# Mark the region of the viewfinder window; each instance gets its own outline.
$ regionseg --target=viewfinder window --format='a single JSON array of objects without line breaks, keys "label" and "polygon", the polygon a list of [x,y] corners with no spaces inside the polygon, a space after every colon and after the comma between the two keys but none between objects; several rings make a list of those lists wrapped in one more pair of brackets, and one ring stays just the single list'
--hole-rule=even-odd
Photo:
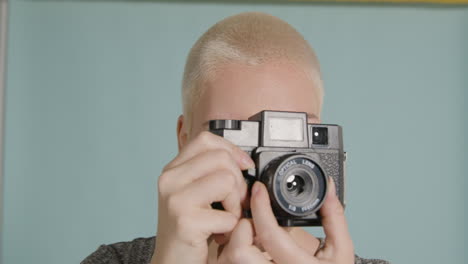
[{"label": "viewfinder window", "polygon": [[270,117],[268,121],[269,121],[269,128],[268,126],[270,138],[271,140],[294,141],[303,141],[304,137],[303,132],[304,131],[303,126],[303,119],[297,118],[286,118]]},{"label": "viewfinder window", "polygon": [[326,127],[313,127],[312,132],[312,134],[313,144],[322,145],[328,145],[328,128]]}]

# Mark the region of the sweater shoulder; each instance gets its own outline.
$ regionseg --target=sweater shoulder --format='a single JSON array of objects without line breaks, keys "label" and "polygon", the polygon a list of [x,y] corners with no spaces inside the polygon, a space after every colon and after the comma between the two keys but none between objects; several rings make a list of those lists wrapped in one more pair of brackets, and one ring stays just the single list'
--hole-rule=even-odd
[{"label": "sweater shoulder", "polygon": [[149,263],[153,254],[155,241],[155,236],[151,237],[142,237],[131,240],[132,241],[119,242],[111,244],[104,244],[99,246],[96,251],[95,251],[81,262],[81,264],[134,264]]},{"label": "sweater shoulder", "polygon": [[[145,264],[150,262],[154,250],[155,240],[155,236],[151,237],[137,238],[131,241],[112,243],[114,244],[104,244],[99,246],[97,250],[83,260],[80,264],[140,264],[144,263]],[[355,264],[391,264],[387,261],[378,259],[365,259],[355,255]]]},{"label": "sweater shoulder", "polygon": [[366,259],[359,257],[360,256],[355,255],[355,264],[391,264],[391,263],[385,260],[377,259]]}]

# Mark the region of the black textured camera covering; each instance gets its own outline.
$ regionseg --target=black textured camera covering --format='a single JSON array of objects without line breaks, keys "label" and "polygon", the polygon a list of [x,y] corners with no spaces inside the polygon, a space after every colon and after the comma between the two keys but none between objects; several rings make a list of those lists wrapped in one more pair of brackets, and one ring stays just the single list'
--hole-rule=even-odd
[{"label": "black textured camera covering", "polygon": [[325,172],[325,174],[333,178],[336,186],[337,194],[343,205],[344,199],[344,192],[343,185],[344,177],[339,177],[339,175],[343,175],[343,157],[340,157],[340,154],[337,150],[336,152],[326,153],[319,153],[322,168]]}]

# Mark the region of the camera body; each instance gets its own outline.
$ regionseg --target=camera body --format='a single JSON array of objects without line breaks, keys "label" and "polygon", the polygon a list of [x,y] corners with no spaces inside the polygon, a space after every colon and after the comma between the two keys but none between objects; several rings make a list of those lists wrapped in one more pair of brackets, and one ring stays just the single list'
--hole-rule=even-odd
[{"label": "camera body", "polygon": [[[211,132],[223,137],[247,152],[252,158],[256,165],[255,169],[243,171],[244,178],[248,184],[249,190],[255,181],[262,181],[267,188],[275,217],[281,226],[321,226],[319,211],[325,199],[328,189],[328,178],[334,179],[336,187],[336,193],[341,203],[345,207],[345,170],[346,154],[343,150],[342,128],[338,125],[307,123],[307,113],[297,112],[271,111],[265,110],[254,115],[247,120],[211,120],[208,125]],[[222,209],[221,203],[213,203],[214,208]],[[250,212],[246,210],[245,215],[250,218]]]}]

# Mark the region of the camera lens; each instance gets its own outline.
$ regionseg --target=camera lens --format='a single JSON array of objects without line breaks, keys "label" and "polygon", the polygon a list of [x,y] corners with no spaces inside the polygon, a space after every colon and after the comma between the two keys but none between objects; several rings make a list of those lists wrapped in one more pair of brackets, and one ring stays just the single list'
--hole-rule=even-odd
[{"label": "camera lens", "polygon": [[288,192],[295,196],[299,195],[304,192],[305,182],[303,178],[301,176],[297,175],[291,175],[287,177],[286,183]]},{"label": "camera lens", "polygon": [[284,216],[305,216],[316,212],[321,207],[326,193],[327,185],[325,176],[320,167],[311,159],[307,155],[289,154],[271,161],[267,168],[262,175],[261,180],[267,185],[274,210]]}]

